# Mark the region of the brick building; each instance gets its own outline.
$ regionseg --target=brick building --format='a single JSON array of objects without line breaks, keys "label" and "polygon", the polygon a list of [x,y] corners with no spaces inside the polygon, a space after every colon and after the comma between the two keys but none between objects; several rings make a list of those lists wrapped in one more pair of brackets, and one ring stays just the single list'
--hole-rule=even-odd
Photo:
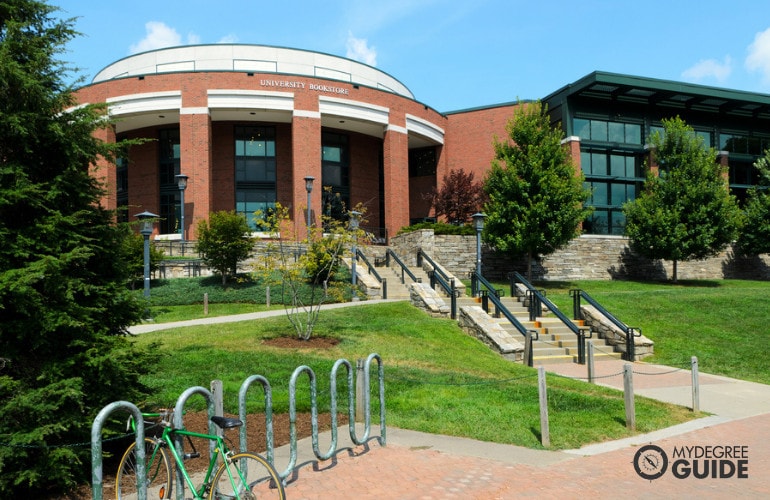
[{"label": "brick building", "polygon": [[[361,202],[367,207],[367,230],[386,240],[404,226],[432,215],[423,197],[453,169],[462,169],[482,180],[493,156],[493,137],[505,138],[505,126],[519,103],[514,102],[443,113],[417,101],[405,85],[383,71],[349,59],[310,51],[266,46],[220,44],[167,48],[130,56],[108,66],[76,94],[80,103],[106,102],[116,123],[101,139],[145,138],[150,140],[132,148],[116,167],[104,165],[95,172],[106,182],[105,207],[120,210],[123,219],[146,210],[161,215],[156,237],[179,238],[181,194],[175,176],[182,173],[189,178],[184,195],[185,238],[194,240],[196,223],[213,211],[234,209],[250,218],[278,202],[292,209],[296,232],[305,227],[308,201],[305,177],[315,178],[310,196],[311,220],[317,224],[325,186],[349,208]],[[770,96],[596,72],[545,97],[555,123],[563,127],[574,157],[594,192],[595,215],[585,226],[589,233],[622,234],[622,202],[635,196],[643,181],[642,167],[647,137],[664,118],[679,114],[723,154],[723,161],[730,166],[731,186],[740,193],[757,180],[749,165],[770,143]]]}]

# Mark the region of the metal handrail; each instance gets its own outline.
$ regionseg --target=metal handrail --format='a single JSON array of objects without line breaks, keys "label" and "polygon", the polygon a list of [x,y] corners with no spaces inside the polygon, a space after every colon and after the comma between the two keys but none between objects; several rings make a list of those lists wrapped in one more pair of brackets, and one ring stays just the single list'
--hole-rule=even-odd
[{"label": "metal handrail", "polygon": [[387,299],[387,283],[386,279],[381,277],[374,266],[370,262],[366,256],[361,250],[357,248],[355,257],[357,260],[361,260],[365,263],[367,268],[367,272],[374,277],[381,286],[382,294],[382,299]]},{"label": "metal handrail", "polygon": [[581,298],[584,299],[611,322],[625,333],[626,341],[626,348],[627,360],[633,361],[635,357],[635,344],[632,339],[635,337],[641,337],[642,333],[641,328],[635,327],[630,327],[618,319],[600,304],[586,292],[580,289],[571,289],[569,292],[573,299],[573,315],[575,319],[583,319],[580,304]]},{"label": "metal handrail", "polygon": [[487,290],[493,292],[490,294],[486,294],[489,300],[491,300],[495,308],[495,314],[498,318],[501,313],[525,338],[526,336],[527,332],[534,333],[533,341],[538,339],[538,332],[535,330],[528,330],[504,305],[500,300],[497,290],[482,276],[473,271],[471,273],[473,279],[477,280],[477,282],[487,288]]},{"label": "metal handrail", "polygon": [[521,283],[526,287],[531,298],[530,309],[530,319],[535,320],[532,317],[536,309],[532,306],[542,303],[564,324],[578,337],[578,364],[585,364],[585,339],[593,337],[590,329],[587,337],[584,330],[577,326],[552,303],[541,291],[536,289],[532,284],[517,272],[511,274],[511,290],[513,294],[515,284],[514,279]]},{"label": "metal handrail", "polygon": [[437,283],[450,298],[450,313],[451,319],[456,319],[457,315],[457,297],[458,291],[455,283],[455,279],[448,276],[431,258],[420,249],[418,249],[417,256],[417,265],[422,267],[422,260],[425,259],[432,268],[428,273],[430,280],[430,285],[434,290]]},{"label": "metal handrail", "polygon": [[409,269],[398,256],[394,251],[388,248],[386,251],[386,266],[390,266],[390,258],[392,257],[395,261],[401,268],[401,283],[405,285],[405,274],[411,278],[413,282],[419,283],[420,281]]}]

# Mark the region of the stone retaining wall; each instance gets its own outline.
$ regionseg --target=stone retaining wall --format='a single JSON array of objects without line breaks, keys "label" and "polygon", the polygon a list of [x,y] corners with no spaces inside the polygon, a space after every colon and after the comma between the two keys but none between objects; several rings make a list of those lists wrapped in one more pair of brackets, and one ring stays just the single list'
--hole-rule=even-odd
[{"label": "stone retaining wall", "polygon": [[458,312],[458,325],[468,334],[478,339],[510,361],[523,362],[524,344],[513,337],[497,322],[492,319],[480,306],[462,306]]},{"label": "stone retaining wall", "polygon": [[[606,340],[608,344],[612,346],[615,352],[621,352],[625,354],[627,352],[626,339],[626,333],[609,320],[594,307],[590,305],[581,305],[581,312],[586,323],[597,336]],[[634,337],[634,361],[640,360],[654,353],[654,342],[645,336]]]},{"label": "stone retaining wall", "polygon": [[[672,278],[672,262],[646,259],[632,252],[625,237],[585,235],[571,241],[566,247],[533,264],[533,280],[551,281],[630,279],[667,280]],[[432,230],[421,230],[391,238],[391,245],[397,253],[414,262],[417,250],[421,248],[456,276],[467,280],[469,272],[475,269],[476,251],[476,236],[434,235]],[[770,255],[743,257],[736,255],[731,247],[714,257],[700,261],[678,262],[678,276],[680,280],[697,279],[770,279]],[[516,260],[497,253],[487,245],[482,244],[482,273],[488,280],[505,281],[510,272],[515,271],[525,274],[527,267],[525,258]]]}]

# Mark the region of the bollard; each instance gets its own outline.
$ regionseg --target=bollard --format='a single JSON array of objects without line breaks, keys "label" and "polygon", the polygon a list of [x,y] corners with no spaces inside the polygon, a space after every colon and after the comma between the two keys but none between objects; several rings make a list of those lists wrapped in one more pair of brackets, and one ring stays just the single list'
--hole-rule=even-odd
[{"label": "bollard", "polygon": [[691,359],[692,392],[692,411],[696,412],[700,411],[699,408],[699,374],[698,359],[695,355]]},{"label": "bollard", "polygon": [[635,407],[633,383],[633,367],[631,363],[626,363],[623,368],[624,386],[625,411],[626,415],[626,427],[634,432],[636,430],[635,421]]},{"label": "bollard", "polygon": [[270,286],[266,286],[266,306],[269,308],[271,304]]},{"label": "bollard", "polygon": [[[211,381],[210,386],[210,390],[213,397],[214,405],[214,409],[215,415],[224,416],[223,405],[223,384],[222,380],[215,380],[217,379]],[[217,426],[216,428],[218,436],[223,437],[223,430]]]},{"label": "bollard", "polygon": [[203,301],[204,303],[204,315],[208,315],[209,311],[209,304],[208,293],[204,293]]},{"label": "bollard", "polygon": [[594,383],[595,374],[594,357],[594,346],[592,342],[588,342],[587,345],[587,358],[588,380],[589,383]]},{"label": "bollard", "polygon": [[547,393],[545,373],[545,368],[542,366],[538,366],[538,386],[540,409],[541,437],[541,444],[545,447],[550,447],[550,438],[549,429],[548,412]]}]

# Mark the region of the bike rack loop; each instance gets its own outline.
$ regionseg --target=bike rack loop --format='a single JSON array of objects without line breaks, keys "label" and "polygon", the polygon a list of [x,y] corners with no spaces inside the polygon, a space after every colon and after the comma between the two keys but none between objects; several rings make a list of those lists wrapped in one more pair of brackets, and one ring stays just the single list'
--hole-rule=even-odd
[{"label": "bike rack loop", "polygon": [[310,381],[311,411],[311,438],[314,454],[320,460],[327,460],[337,453],[337,443],[336,406],[337,402],[336,387],[336,380],[337,372],[341,366],[345,366],[347,370],[348,393],[349,403],[349,428],[351,440],[357,445],[363,445],[369,438],[371,423],[371,402],[369,387],[371,363],[375,358],[378,362],[379,391],[380,395],[380,434],[379,441],[381,445],[385,445],[386,441],[384,388],[384,372],[381,358],[378,354],[374,353],[368,356],[364,366],[364,379],[365,431],[363,437],[359,439],[356,435],[354,410],[355,400],[353,388],[353,377],[351,363],[344,359],[338,360],[334,365],[330,376],[331,406],[331,432],[332,436],[329,450],[324,454],[320,453],[318,439],[317,400],[316,377],[312,369],[304,365],[296,368],[290,380],[289,389],[290,449],[290,457],[288,465],[283,472],[279,472],[279,476],[285,480],[296,466],[297,456],[296,411],[296,384],[299,377],[302,373],[307,373]]},{"label": "bike rack loop", "polygon": [[133,417],[136,424],[136,435],[135,440],[136,444],[137,464],[136,470],[137,474],[137,500],[147,500],[146,481],[145,450],[144,443],[144,421],[140,410],[132,403],[125,401],[117,401],[105,406],[99,413],[92,424],[91,439],[92,473],[92,494],[94,500],[103,500],[103,465],[101,432],[105,421],[110,414],[119,409],[127,410]]},{"label": "bike rack loop", "polygon": [[[216,425],[210,420],[215,414],[215,406],[213,394],[206,388],[199,386],[195,386],[187,389],[180,395],[175,406],[173,418],[173,429],[184,429],[183,415],[185,404],[190,397],[196,394],[203,395],[207,402],[209,434],[216,434]],[[183,472],[180,467],[176,467],[176,500],[184,500],[185,484],[185,480]],[[184,454],[184,441],[182,436],[175,436],[175,448],[181,458]],[[213,455],[217,443],[213,441],[209,441],[209,460]]]},{"label": "bike rack loop", "polygon": [[246,399],[247,391],[254,382],[259,382],[263,387],[265,407],[266,456],[267,460],[272,464],[274,463],[274,447],[273,430],[272,407],[272,390],[269,382],[264,376],[258,375],[252,375],[243,382],[239,391],[239,418],[245,424],[240,427],[239,442],[241,452],[248,451],[247,438],[247,431],[246,424],[247,416]]}]

